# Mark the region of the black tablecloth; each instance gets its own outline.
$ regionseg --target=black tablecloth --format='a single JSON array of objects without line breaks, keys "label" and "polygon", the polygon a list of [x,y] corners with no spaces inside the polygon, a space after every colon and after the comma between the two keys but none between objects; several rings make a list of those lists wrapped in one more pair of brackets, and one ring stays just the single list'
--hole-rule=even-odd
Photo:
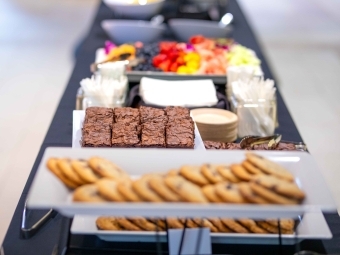
[{"label": "black tablecloth", "polygon": [[[108,251],[114,247],[118,249],[135,248],[135,253],[141,252],[145,249],[149,249],[156,248],[154,244],[114,244],[106,243],[93,236],[73,236],[69,239],[69,232],[70,220],[59,215],[52,220],[30,239],[26,240],[20,238],[20,232],[21,216],[27,194],[44,151],[46,147],[55,146],[71,147],[72,137],[72,112],[75,107],[75,97],[79,84],[80,80],[91,75],[89,68],[95,57],[95,50],[103,45],[104,41],[109,39],[100,26],[101,20],[106,19],[113,18],[113,13],[105,5],[101,3],[92,26],[79,51],[75,66],[69,81],[38,155],[22,194],[5,238],[3,246],[6,255],[12,255],[23,254],[28,255],[47,254],[51,254],[55,246],[59,243],[61,248],[68,243],[73,248],[69,249],[67,254],[114,254]],[[233,37],[240,43],[254,50],[262,61],[262,68],[267,78],[273,78],[259,45],[241,10],[236,1],[230,0],[229,11],[234,14],[235,19]],[[340,220],[337,214],[327,214],[325,216],[334,236],[332,240],[322,241],[315,240],[303,241],[301,244],[301,248],[327,253],[340,253]],[[278,113],[280,125],[276,132],[283,134],[284,140],[301,141],[300,135],[282,99],[280,93],[277,94],[278,106]],[[225,253],[243,254],[247,253],[258,254],[278,254],[280,251],[277,246],[249,245],[215,245],[213,248],[215,253]],[[292,254],[296,247],[286,246],[281,251],[282,254]],[[42,212],[33,211],[29,217],[32,222],[41,216]],[[86,251],[80,250],[76,247],[79,244],[90,249]],[[104,247],[101,253],[93,250],[96,247]],[[115,254],[126,254],[122,251]],[[144,254],[150,254],[153,252],[147,252]]]}]

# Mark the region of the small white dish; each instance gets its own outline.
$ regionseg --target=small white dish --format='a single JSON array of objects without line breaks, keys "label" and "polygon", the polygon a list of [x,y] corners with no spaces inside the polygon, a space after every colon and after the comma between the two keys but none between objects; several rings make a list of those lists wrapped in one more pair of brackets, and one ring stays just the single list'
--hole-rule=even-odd
[{"label": "small white dish", "polygon": [[163,24],[158,25],[154,25],[147,21],[135,20],[104,20],[101,24],[102,27],[111,39],[117,44],[124,44],[124,43],[140,41],[146,43],[152,42],[156,40],[161,36],[165,29],[165,25]]},{"label": "small white dish", "polygon": [[103,1],[109,8],[113,10],[115,14],[137,19],[146,19],[151,17],[159,13],[164,4],[165,0],[154,0],[149,2],[144,0],[139,0],[140,4],[136,4],[132,3],[135,1],[121,0],[103,0]]},{"label": "small white dish", "polygon": [[227,37],[232,30],[232,26],[220,27],[218,22],[214,21],[201,20],[187,19],[170,19],[168,22],[170,28],[177,38],[181,41],[187,42],[192,36],[199,34],[209,38],[223,38]]}]

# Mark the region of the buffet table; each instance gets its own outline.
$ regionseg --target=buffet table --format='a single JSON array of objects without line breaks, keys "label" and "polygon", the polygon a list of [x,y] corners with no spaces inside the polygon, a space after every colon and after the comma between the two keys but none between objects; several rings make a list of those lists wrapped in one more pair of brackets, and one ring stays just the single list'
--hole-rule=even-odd
[{"label": "buffet table", "polygon": [[[107,243],[94,236],[77,236],[69,234],[71,219],[63,217],[59,214],[42,227],[38,233],[31,238],[25,239],[21,237],[20,232],[23,209],[28,192],[45,148],[50,147],[70,147],[72,140],[72,112],[75,108],[75,97],[81,79],[92,76],[89,67],[95,57],[95,50],[103,46],[104,41],[108,39],[100,24],[103,19],[113,18],[112,11],[101,3],[92,26],[77,55],[76,64],[43,143],[41,147],[13,217],[3,244],[5,255],[13,254],[113,254],[114,250],[118,254],[156,254],[158,250],[168,251],[166,242],[159,246],[154,243]],[[340,253],[340,219],[337,214],[326,214],[325,216],[333,235],[333,239],[324,241],[318,240],[306,240],[295,246],[227,244],[212,245],[214,254],[245,254],[250,252],[254,254],[293,254],[297,250],[311,250],[322,253]],[[260,49],[260,47],[239,6],[236,1],[230,1],[229,11],[235,16],[233,37],[239,43],[254,50],[262,62],[262,68],[266,78],[273,78],[269,68]],[[279,92],[277,92],[279,127],[276,132],[283,135],[284,140],[301,141],[301,137],[291,117]],[[32,224],[47,211],[31,211],[28,215],[28,225]],[[219,90],[224,91],[223,86]]]}]

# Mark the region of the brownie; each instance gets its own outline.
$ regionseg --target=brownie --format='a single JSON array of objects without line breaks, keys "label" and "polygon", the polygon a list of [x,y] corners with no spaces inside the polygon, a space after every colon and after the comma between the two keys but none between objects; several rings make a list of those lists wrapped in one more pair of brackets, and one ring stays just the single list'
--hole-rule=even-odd
[{"label": "brownie", "polygon": [[240,144],[238,143],[225,143],[225,149],[232,150],[241,150]]},{"label": "brownie", "polygon": [[[227,143],[211,141],[204,141],[205,148],[208,149],[218,149],[237,150],[242,150],[239,143]],[[254,145],[254,147],[253,148],[249,147],[245,148],[245,150],[276,150],[291,151],[295,151],[296,149],[295,145],[291,143],[281,143],[281,141],[275,149],[269,149],[267,144]]]},{"label": "brownie", "polygon": [[169,148],[194,148],[194,133],[191,127],[189,126],[172,125],[168,125],[166,128],[166,146]]},{"label": "brownie", "polygon": [[126,123],[123,122],[119,123],[114,123],[112,129],[112,147],[135,147],[139,146],[140,142],[138,131],[137,129],[138,125],[134,123]]},{"label": "brownie", "polygon": [[267,144],[264,144],[256,145],[252,148],[255,150],[277,150],[288,151],[292,151],[296,150],[296,148],[294,144],[290,143],[282,143],[280,142],[275,149],[269,149]]},{"label": "brownie", "polygon": [[204,141],[205,148],[208,149],[225,149],[225,143],[221,142],[211,141]]},{"label": "brownie", "polygon": [[186,117],[188,118],[177,119],[173,119],[173,120],[168,122],[167,126],[178,126],[192,130],[193,133],[194,131],[194,123],[191,117]]},{"label": "brownie", "polygon": [[159,123],[159,122],[164,124],[165,126],[166,122],[167,124],[168,118],[165,114],[165,111],[162,109],[160,109],[149,107],[142,106],[139,108],[141,124],[142,123],[151,122]]},{"label": "brownie", "polygon": [[114,122],[119,123],[119,122],[130,123],[134,123],[138,124],[140,123],[140,119],[139,110],[134,108],[126,107],[122,108],[115,108],[114,111]]},{"label": "brownie", "polygon": [[90,123],[84,123],[84,125],[82,131],[82,146],[85,147],[111,147],[111,128],[107,125],[98,124],[88,122]]},{"label": "brownie", "polygon": [[142,124],[141,135],[141,146],[144,147],[165,147],[165,127],[166,126],[161,123],[147,122]]},{"label": "brownie", "polygon": [[86,109],[85,114],[85,119],[84,123],[88,123],[101,124],[107,126],[112,127],[113,119],[113,110],[112,108],[98,107],[90,107]]},{"label": "brownie", "polygon": [[176,106],[169,106],[165,108],[165,112],[168,117],[169,121],[171,121],[175,119],[188,118],[190,118],[190,110],[187,108]]}]

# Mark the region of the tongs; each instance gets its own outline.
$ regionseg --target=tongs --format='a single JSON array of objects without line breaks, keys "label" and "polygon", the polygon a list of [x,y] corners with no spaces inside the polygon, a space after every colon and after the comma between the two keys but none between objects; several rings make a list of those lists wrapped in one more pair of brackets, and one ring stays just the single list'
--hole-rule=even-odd
[{"label": "tongs", "polygon": [[240,147],[243,149],[245,149],[249,147],[253,148],[255,145],[264,144],[268,144],[268,148],[271,149],[275,149],[281,140],[282,136],[281,134],[276,134],[274,135],[265,137],[253,136],[247,136],[243,138],[240,142]]}]

